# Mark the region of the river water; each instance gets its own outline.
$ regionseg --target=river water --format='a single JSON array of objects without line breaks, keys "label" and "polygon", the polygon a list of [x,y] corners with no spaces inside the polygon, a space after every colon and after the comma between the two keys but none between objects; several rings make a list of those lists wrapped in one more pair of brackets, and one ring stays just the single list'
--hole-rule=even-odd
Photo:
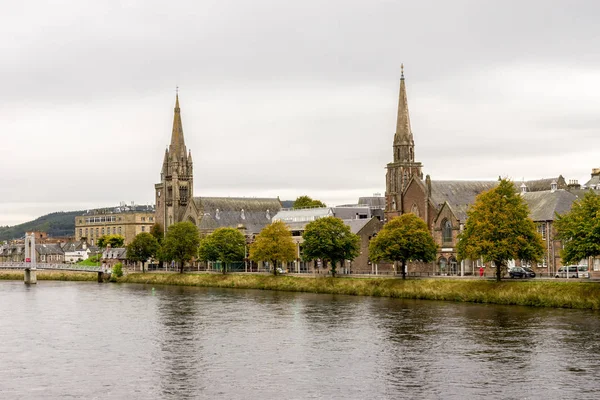
[{"label": "river water", "polygon": [[0,399],[399,399],[600,399],[600,314],[591,311],[547,309],[262,291],[41,281],[29,287],[20,282],[0,282]]}]

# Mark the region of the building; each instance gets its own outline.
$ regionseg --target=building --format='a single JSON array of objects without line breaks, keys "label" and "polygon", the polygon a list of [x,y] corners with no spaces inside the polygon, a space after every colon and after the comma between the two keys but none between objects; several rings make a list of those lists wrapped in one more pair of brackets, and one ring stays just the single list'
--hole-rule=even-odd
[{"label": "building", "polygon": [[75,241],[86,241],[93,247],[97,242],[98,238],[105,235],[122,235],[125,239],[125,244],[130,243],[139,233],[146,232],[150,232],[151,227],[155,222],[155,212],[154,207],[131,204],[126,206],[123,202],[120,206],[112,208],[107,208],[91,210],[85,214],[75,217]]},{"label": "building", "polygon": [[360,239],[360,252],[358,257],[351,261],[346,261],[346,265],[338,273],[374,273],[373,267],[368,261],[368,248],[370,241],[379,231],[383,224],[380,217],[373,215],[373,210],[370,206],[366,205],[351,205],[332,207],[323,207],[299,209],[288,209],[282,210],[273,217],[273,221],[282,221],[289,227],[292,233],[292,237],[297,247],[297,257],[295,261],[287,265],[287,269],[292,272],[316,272],[320,270],[319,265],[312,262],[306,262],[301,260],[303,238],[302,234],[309,223],[323,217],[338,217],[349,227],[351,232],[358,235]]},{"label": "building", "polygon": [[[411,129],[404,74],[402,70],[396,130],[393,141],[393,161],[387,165],[385,219],[387,221],[394,217],[404,213],[412,212],[424,220],[430,229],[438,248],[437,260],[432,263],[414,263],[409,266],[409,272],[423,272],[446,275],[457,275],[472,274],[483,265],[481,260],[458,261],[456,245],[467,218],[467,210],[479,194],[495,187],[499,181],[480,181],[462,180],[440,181],[432,180],[428,174],[423,180],[422,164],[415,159],[415,148],[413,134]],[[560,255],[561,243],[556,240],[553,224],[556,215],[569,211],[572,203],[579,197],[575,193],[580,186],[574,181],[567,183],[562,176],[533,180],[515,184],[529,207],[530,215],[544,239],[546,249],[544,262],[532,266],[542,275],[553,275],[561,265]],[[600,170],[593,170],[589,186],[597,185],[596,181],[600,179]]]},{"label": "building", "polygon": [[174,223],[188,221],[197,226],[201,233],[207,234],[221,227],[231,227],[239,229],[248,237],[260,232],[262,228],[271,222],[271,217],[281,210],[281,203],[278,198],[213,197],[194,197],[193,182],[193,166],[191,150],[187,150],[184,138],[178,94],[177,93],[174,111],[174,117],[170,145],[165,151],[161,172],[161,182],[155,185],[156,215],[156,222],[162,226],[165,232]]}]

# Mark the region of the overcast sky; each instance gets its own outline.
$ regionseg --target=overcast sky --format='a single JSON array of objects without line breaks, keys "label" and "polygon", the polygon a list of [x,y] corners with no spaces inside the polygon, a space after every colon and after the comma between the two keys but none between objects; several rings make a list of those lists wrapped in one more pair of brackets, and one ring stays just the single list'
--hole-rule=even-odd
[{"label": "overcast sky", "polygon": [[358,197],[385,192],[385,165],[391,161],[401,63],[404,63],[416,158],[433,179],[494,179],[505,175],[515,180],[562,176],[586,183],[593,167],[600,167],[600,3],[596,1],[496,1],[304,0],[295,2],[278,0],[104,1],[65,0],[52,2],[20,0],[2,4],[0,14],[0,226],[21,223],[50,212],[112,206],[121,202],[154,203],[154,184],[159,182],[164,151],[170,140],[176,84],[179,88],[185,141],[194,158],[194,190],[196,196],[278,196],[283,200],[306,194],[332,205],[357,201]]}]

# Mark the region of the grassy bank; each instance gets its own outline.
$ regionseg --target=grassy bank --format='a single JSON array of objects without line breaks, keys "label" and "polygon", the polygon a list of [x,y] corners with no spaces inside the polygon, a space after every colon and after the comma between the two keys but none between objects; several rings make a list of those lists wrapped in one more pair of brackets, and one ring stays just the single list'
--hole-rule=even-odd
[{"label": "grassy bank", "polygon": [[[36,273],[37,280],[73,281],[97,281],[97,273],[86,273],[67,271],[42,271],[38,270]],[[19,280],[23,281],[24,277],[24,272],[21,270],[9,270],[5,271],[0,271],[0,280]]]},{"label": "grassy bank", "polygon": [[[118,282],[158,285],[172,285],[270,290],[399,298],[449,301],[562,308],[600,309],[600,284],[586,282],[542,281],[506,281],[498,283],[490,280],[424,279],[402,281],[394,278],[322,278],[285,276],[228,274],[224,275],[217,274],[133,273],[118,279]],[[84,281],[97,281],[97,274],[62,271],[37,271],[37,280]],[[0,271],[0,280],[23,280],[23,271]]]},{"label": "grassy bank", "polygon": [[155,273],[147,274],[135,273],[120,278],[119,282],[211,287],[256,289],[369,296],[450,301],[543,307],[593,309],[600,309],[600,284],[579,282],[527,281],[513,281],[499,282],[484,280],[459,280],[425,279],[403,281],[399,279],[381,278],[308,278],[288,276],[243,275],[185,274],[167,274]]}]

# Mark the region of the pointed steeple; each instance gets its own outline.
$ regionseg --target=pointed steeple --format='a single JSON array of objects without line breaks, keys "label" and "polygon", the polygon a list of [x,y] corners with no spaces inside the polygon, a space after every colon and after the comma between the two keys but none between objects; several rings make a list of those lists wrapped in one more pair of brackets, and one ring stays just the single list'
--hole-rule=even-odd
[{"label": "pointed steeple", "polygon": [[399,97],[397,119],[397,123],[396,132],[394,138],[394,144],[403,143],[413,143],[413,138],[410,121],[404,74],[404,67],[401,63],[401,75]]},{"label": "pointed steeple", "polygon": [[179,104],[178,92],[177,90],[176,98],[176,102],[174,110],[174,116],[171,143],[169,147],[169,151],[170,155],[176,159],[180,159],[182,155],[185,157],[187,152],[186,150],[183,131],[181,119],[180,107]]}]

